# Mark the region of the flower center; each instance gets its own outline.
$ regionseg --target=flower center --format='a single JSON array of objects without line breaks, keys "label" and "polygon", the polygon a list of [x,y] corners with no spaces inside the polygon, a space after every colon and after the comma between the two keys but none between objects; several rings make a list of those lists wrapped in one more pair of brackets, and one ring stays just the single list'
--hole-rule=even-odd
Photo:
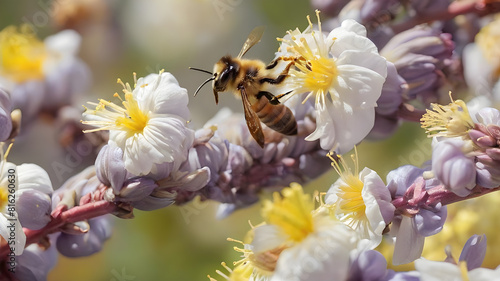
[{"label": "flower center", "polygon": [[[88,133],[103,130],[118,130],[127,132],[128,136],[132,136],[136,134],[141,134],[148,123],[149,119],[149,112],[144,112],[139,105],[133,94],[130,86],[128,83],[124,84],[119,78],[117,82],[123,85],[124,99],[122,99],[116,92],[114,96],[119,98],[122,102],[122,107],[112,102],[100,99],[98,104],[94,103],[88,103],[95,106],[95,110],[91,110],[87,109],[85,113],[99,117],[98,120],[94,120],[82,121],[83,124],[91,125],[97,127],[96,129],[86,130],[83,133]],[[145,84],[140,87],[146,86]]]},{"label": "flower center", "polygon": [[330,58],[322,57],[315,57],[308,61],[308,63],[302,70],[304,74],[304,87],[311,91],[326,93],[331,88],[333,83],[338,75],[337,68],[334,60]]},{"label": "flower center", "polygon": [[344,215],[341,220],[347,223],[353,223],[361,220],[365,213],[366,207],[362,197],[362,192],[364,185],[362,181],[356,176],[351,174],[347,175],[343,175],[343,179],[346,184],[340,186],[340,190],[337,195],[339,198],[339,207],[341,211]]},{"label": "flower center", "polygon": [[46,57],[46,52],[44,44],[34,35],[27,25],[21,26],[19,33],[16,27],[12,26],[7,27],[0,32],[0,73],[19,83],[29,80],[36,80],[44,78],[43,69],[43,64]]},{"label": "flower center", "polygon": [[452,101],[453,102],[448,105],[431,104],[432,110],[427,109],[427,113],[422,116],[421,121],[421,125],[429,135],[429,137],[436,136],[456,137],[459,136],[463,137],[468,135],[468,130],[474,128],[474,123],[469,114],[466,104],[461,100]]},{"label": "flower center", "polygon": [[277,225],[292,241],[297,242],[301,241],[314,231],[312,211],[314,208],[314,204],[309,195],[303,193],[302,187],[299,184],[293,183],[289,187],[282,190],[283,199],[278,192],[273,194],[274,202],[266,201],[262,211],[265,219],[267,223]]},{"label": "flower center", "polygon": [[133,97],[132,93],[128,92],[129,93],[125,93],[125,99],[122,103],[126,110],[126,114],[117,118],[115,122],[117,127],[121,127],[124,130],[130,131],[132,134],[137,133],[141,133],[146,126],[149,119],[147,114],[144,113],[139,107],[138,103]]},{"label": "flower center", "polygon": [[[304,33],[292,35],[292,31],[287,32],[291,35],[291,39],[277,39],[288,44],[287,51],[294,54],[292,57],[295,63],[296,69],[289,70],[290,78],[287,83],[294,85],[296,93],[301,93],[310,92],[307,98],[313,95],[317,95],[317,98],[324,100],[324,96],[331,88],[337,80],[338,72],[335,59],[330,56],[329,50],[334,41],[325,42],[326,38],[321,29],[321,22],[319,16],[319,11],[316,12],[318,23],[318,31],[313,31],[313,24],[308,16],[309,28]],[[290,60],[290,58],[283,58],[286,60]]]}]

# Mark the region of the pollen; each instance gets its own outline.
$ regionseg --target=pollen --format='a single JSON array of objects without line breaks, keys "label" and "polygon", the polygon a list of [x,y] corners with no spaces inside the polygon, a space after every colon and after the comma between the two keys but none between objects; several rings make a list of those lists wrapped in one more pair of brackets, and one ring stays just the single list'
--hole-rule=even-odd
[{"label": "pollen", "polygon": [[432,110],[427,109],[427,113],[422,116],[421,121],[421,127],[425,129],[429,137],[437,136],[456,137],[464,137],[468,136],[468,130],[474,128],[474,123],[468,111],[466,104],[461,100],[452,101],[453,102],[448,105],[431,104]]},{"label": "pollen", "polygon": [[296,69],[290,70],[290,78],[288,82],[296,87],[295,93],[301,93],[310,92],[306,99],[313,95],[318,99],[324,100],[324,97],[335,84],[338,79],[338,72],[336,62],[334,58],[330,57],[329,50],[334,41],[326,42],[321,27],[321,23],[319,15],[319,11],[316,11],[318,26],[318,31],[312,31],[313,25],[309,17],[307,17],[309,23],[310,37],[310,41],[305,38],[297,35],[292,35],[292,31],[287,32],[291,35],[291,39],[277,39],[289,45],[287,51],[293,53],[294,60]]},{"label": "pollen", "polygon": [[[112,102],[100,99],[98,104],[88,103],[95,106],[95,110],[86,109],[86,113],[98,117],[97,120],[82,121],[83,124],[91,125],[97,127],[97,128],[89,130],[85,130],[84,133],[93,132],[103,130],[114,130],[125,131],[130,136],[143,133],[144,129],[147,125],[149,120],[149,112],[144,112],[139,105],[132,92],[132,89],[129,83],[123,83],[119,78],[117,82],[123,86],[124,99],[116,92],[114,96],[121,100],[121,106]],[[135,72],[134,74],[134,80],[136,80]]]},{"label": "pollen", "polygon": [[23,25],[18,29],[13,26],[9,26],[0,32],[0,73],[5,76],[18,83],[24,82],[30,80],[39,80],[44,77],[43,68],[43,64],[47,56],[47,53],[44,44],[38,39],[27,25]]},{"label": "pollen", "polygon": [[353,172],[342,156],[333,157],[333,153],[329,153],[327,156],[332,160],[332,166],[339,175],[342,181],[339,186],[339,190],[336,195],[338,198],[337,203],[341,216],[339,219],[351,227],[356,228],[360,222],[364,219],[366,206],[362,196],[362,191],[364,187],[364,183],[358,177],[359,172],[357,150],[355,147],[355,154],[350,156],[355,166]]},{"label": "pollen", "polygon": [[274,202],[266,201],[262,211],[264,217],[267,223],[276,225],[294,242],[299,242],[301,241],[314,231],[314,226],[312,212],[314,208],[314,203],[312,199],[309,195],[303,193],[302,186],[296,183],[292,183],[289,188],[282,189],[282,195],[276,192],[273,195]]}]

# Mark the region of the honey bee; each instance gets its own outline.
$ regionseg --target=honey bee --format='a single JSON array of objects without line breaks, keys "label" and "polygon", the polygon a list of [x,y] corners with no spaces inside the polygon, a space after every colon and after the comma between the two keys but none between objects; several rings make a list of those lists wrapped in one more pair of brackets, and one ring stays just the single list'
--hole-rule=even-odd
[{"label": "honey bee", "polygon": [[190,69],[201,71],[213,75],[199,86],[194,95],[195,96],[205,84],[211,81],[216,104],[218,104],[218,95],[220,92],[231,91],[236,95],[241,97],[244,110],[245,119],[250,132],[253,137],[262,148],[264,146],[265,140],[260,121],[267,125],[270,128],[280,133],[287,135],[297,135],[297,125],[295,117],[289,108],[279,102],[279,98],[291,92],[275,96],[269,92],[263,90],[265,83],[277,85],[282,83],[286,79],[290,68],[294,63],[293,59],[276,78],[272,77],[272,70],[278,63],[280,59],[276,59],[266,66],[262,61],[258,60],[242,59],[243,55],[252,47],[259,42],[264,31],[264,27],[256,27],[249,35],[240,52],[235,59],[229,55],[223,56],[214,66],[213,74],[208,71],[196,68]]}]

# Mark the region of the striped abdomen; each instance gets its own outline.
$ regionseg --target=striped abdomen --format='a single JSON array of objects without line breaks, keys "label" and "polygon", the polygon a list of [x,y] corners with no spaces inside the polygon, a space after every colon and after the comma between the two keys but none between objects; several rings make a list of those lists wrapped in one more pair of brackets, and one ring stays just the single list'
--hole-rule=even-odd
[{"label": "striped abdomen", "polygon": [[289,108],[282,104],[273,105],[269,101],[265,96],[261,96],[253,106],[252,104],[252,108],[256,113],[260,120],[270,128],[280,133],[287,135],[297,135],[297,124],[295,118],[293,114]]}]

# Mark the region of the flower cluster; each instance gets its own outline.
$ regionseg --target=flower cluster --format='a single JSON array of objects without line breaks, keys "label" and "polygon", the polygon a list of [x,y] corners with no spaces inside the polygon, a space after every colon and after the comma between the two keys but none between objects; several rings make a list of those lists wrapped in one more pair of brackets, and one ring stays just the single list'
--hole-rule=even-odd
[{"label": "flower cluster", "polygon": [[[448,206],[500,190],[500,111],[494,107],[498,98],[500,61],[498,19],[478,21],[477,17],[500,11],[499,1],[344,1],[326,0],[311,2],[332,18],[322,23],[317,9],[315,26],[307,16],[307,27],[292,29],[278,39],[279,47],[270,65],[240,57],[261,38],[252,33],[239,56],[228,64],[226,56],[217,64],[225,65],[202,85],[212,81],[217,102],[218,84],[229,84],[244,101],[245,116],[223,108],[201,128],[194,128],[190,111],[188,92],[171,73],[163,70],[138,78],[134,72],[132,84],[117,81],[123,89],[110,100],[103,98],[88,103],[83,113],[75,108],[74,99],[86,91],[90,83],[90,70],[77,56],[81,38],[77,31],[65,30],[40,41],[27,26],[6,28],[0,32],[0,225],[0,280],[46,280],[48,273],[56,263],[58,253],[68,257],[83,257],[99,252],[112,234],[111,215],[123,219],[133,219],[135,210],[150,211],[199,200],[220,202],[216,217],[223,218],[242,208],[261,202],[262,223],[253,225],[243,241],[228,239],[241,245],[234,248],[241,256],[232,267],[222,263],[227,273],[215,271],[224,280],[460,280],[497,280],[500,269],[481,268],[487,250],[486,237],[463,232],[456,235],[469,237],[458,260],[446,248],[446,261],[434,261],[425,254],[425,241],[441,232],[457,217],[448,218]],[[25,125],[34,125],[39,113],[48,113],[61,130],[60,143],[66,147],[76,146],[83,139],[98,135],[91,143],[94,158],[55,189],[47,173],[41,166],[26,163],[17,165],[7,161],[7,156],[15,151],[14,138],[24,134]],[[376,169],[360,168],[356,146],[365,139],[380,140],[392,137],[404,121],[419,122],[432,140],[432,158],[421,166],[403,165],[390,171],[384,179]],[[82,30],[86,15],[75,15],[56,3],[54,11],[60,26],[76,26]],[[316,190],[311,196],[301,187],[332,168],[340,176],[326,189],[315,183]],[[296,135],[285,135],[275,130],[283,115],[296,121]],[[478,96],[469,103],[458,99],[442,105],[448,91],[465,96],[469,93]],[[468,15],[482,31],[476,31],[458,18]],[[415,268],[395,271],[393,266],[413,263]],[[255,127],[262,128],[263,138],[255,142]],[[72,3],[84,10],[92,8],[84,3]],[[351,165],[346,155],[354,148]],[[389,254],[382,249],[392,244]],[[272,201],[265,198],[272,191]],[[445,245],[437,245],[440,252]]]}]

